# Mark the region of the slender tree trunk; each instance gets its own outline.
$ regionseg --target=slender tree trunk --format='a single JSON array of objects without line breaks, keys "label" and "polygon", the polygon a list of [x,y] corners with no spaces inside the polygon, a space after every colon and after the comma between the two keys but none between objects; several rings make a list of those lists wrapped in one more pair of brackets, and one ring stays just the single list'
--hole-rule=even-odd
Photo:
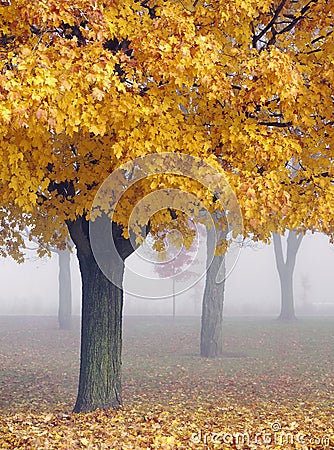
[{"label": "slender tree trunk", "polygon": [[175,287],[175,279],[173,276],[172,281],[172,314],[173,320],[175,320],[176,312],[176,304]]},{"label": "slender tree trunk", "polygon": [[223,256],[214,256],[214,257],[206,275],[206,283],[204,291],[202,308],[201,329],[200,351],[201,357],[216,357],[222,354],[222,341],[223,319],[223,311],[224,297],[225,281],[217,283],[216,279],[219,269],[223,261]]},{"label": "slender tree trunk", "polygon": [[[225,284],[225,271],[224,256],[215,255],[210,265],[207,269],[206,278],[206,282],[204,291],[202,307],[201,328],[200,353],[202,357],[218,357],[222,352],[223,309]],[[226,239],[227,230],[217,228],[215,232],[214,239],[211,233],[207,230],[207,265],[215,251],[216,244]],[[222,221],[222,217],[217,216],[216,220],[218,224]],[[223,282],[217,282],[217,277],[219,273],[219,278]],[[216,237],[218,240],[216,243]]]},{"label": "slender tree trunk", "polygon": [[69,249],[57,251],[58,255],[59,275],[59,300],[58,315],[59,329],[71,329],[72,313],[72,300],[71,281],[70,258],[71,253]]},{"label": "slender tree trunk", "polygon": [[280,276],[281,290],[281,310],[279,318],[281,320],[294,320],[296,319],[294,307],[293,281],[293,269],[285,267],[281,272]]},{"label": "slender tree trunk", "polygon": [[273,232],[273,237],[276,265],[279,274],[281,289],[281,311],[278,320],[294,320],[296,319],[294,307],[293,280],[293,276],[297,253],[303,237],[302,233],[298,235],[294,230],[289,230],[287,241],[287,253],[286,260],[284,261],[281,235]]},{"label": "slender tree trunk", "polygon": [[[123,290],[112,283],[101,271],[94,258],[89,240],[88,223],[84,218],[79,218],[73,222],[69,222],[68,225],[71,237],[76,246],[82,280],[82,313],[80,369],[78,393],[74,412],[88,412],[98,408],[103,409],[110,407],[117,409],[122,404],[121,373],[122,324]],[[116,229],[118,249],[123,249],[123,260],[131,253],[128,241],[121,236],[121,230],[113,224],[113,234]],[[118,281],[123,279],[124,267],[118,266],[113,269],[117,272]]]}]

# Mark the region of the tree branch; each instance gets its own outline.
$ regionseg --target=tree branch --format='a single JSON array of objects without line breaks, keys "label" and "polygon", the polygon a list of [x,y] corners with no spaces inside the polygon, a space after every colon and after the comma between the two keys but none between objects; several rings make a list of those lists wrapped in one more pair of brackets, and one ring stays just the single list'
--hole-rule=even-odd
[{"label": "tree branch", "polygon": [[88,228],[88,223],[84,224],[83,221],[88,221],[83,217],[79,217],[72,221],[66,220],[66,222],[69,232],[71,238],[74,243],[77,247],[79,243],[80,247],[84,252],[86,256],[91,256],[92,252],[88,236],[84,229],[84,225]]},{"label": "tree branch", "polygon": [[278,233],[272,233],[274,246],[274,250],[277,267],[277,268],[280,273],[285,264],[283,255],[282,244],[281,235]]},{"label": "tree branch", "polygon": [[288,122],[258,122],[259,125],[273,126],[274,127],[284,128],[292,126],[292,122],[290,121]]},{"label": "tree branch", "polygon": [[293,268],[295,264],[296,258],[297,253],[304,235],[302,234],[297,235],[297,234],[295,230],[289,230],[289,234],[287,240],[287,259],[286,264],[291,267]]},{"label": "tree branch", "polygon": [[252,44],[255,49],[257,44],[257,43],[267,32],[275,23],[275,22],[283,8],[286,2],[286,0],[282,0],[281,2],[276,9],[276,10],[272,19],[271,20],[263,30],[260,31],[258,35],[254,35]]}]

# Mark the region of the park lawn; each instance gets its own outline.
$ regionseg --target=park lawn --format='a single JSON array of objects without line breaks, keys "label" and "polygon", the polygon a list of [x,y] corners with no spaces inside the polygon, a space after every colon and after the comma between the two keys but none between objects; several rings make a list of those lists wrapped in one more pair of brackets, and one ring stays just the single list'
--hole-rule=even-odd
[{"label": "park lawn", "polygon": [[146,317],[125,317],[123,360],[123,408],[118,411],[96,411],[87,415],[70,413],[75,401],[79,363],[79,318],[74,319],[73,329],[69,331],[58,331],[56,317],[0,317],[0,449],[201,449],[291,449],[334,449],[333,413],[334,406],[334,318],[320,319],[303,319],[291,324],[269,319],[226,319],[224,325],[224,355],[216,360],[199,358],[199,318],[179,317],[174,321],[169,317]]}]

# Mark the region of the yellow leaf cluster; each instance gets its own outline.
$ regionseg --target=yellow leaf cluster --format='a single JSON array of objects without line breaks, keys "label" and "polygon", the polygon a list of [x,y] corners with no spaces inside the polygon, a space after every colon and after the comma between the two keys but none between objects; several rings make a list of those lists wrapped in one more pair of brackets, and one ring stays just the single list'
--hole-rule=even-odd
[{"label": "yellow leaf cluster", "polygon": [[[165,152],[187,154],[206,161],[229,182],[237,197],[244,219],[245,234],[250,233],[261,239],[267,239],[271,231],[285,228],[316,229],[333,236],[333,81],[333,0],[313,2],[304,8],[298,2],[288,1],[279,6],[268,0],[259,3],[253,0],[199,2],[165,1],[136,2],[132,0],[100,2],[82,0],[38,2],[2,2],[0,9],[0,74],[0,158],[1,201],[6,208],[17,206],[30,217],[54,217],[53,227],[61,229],[66,220],[89,213],[97,189],[110,173],[125,163],[143,155]],[[211,213],[217,208],[214,192],[188,176],[186,167],[184,173],[165,175],[151,174],[125,195],[114,218],[126,228],[131,211],[142,197],[165,186],[192,194],[196,200],[186,214],[197,215],[200,201]],[[152,223],[168,226],[166,211],[154,212]],[[149,212],[138,206],[138,228],[147,220]],[[187,227],[180,212],[180,230]],[[198,168],[198,177],[205,179]]]}]

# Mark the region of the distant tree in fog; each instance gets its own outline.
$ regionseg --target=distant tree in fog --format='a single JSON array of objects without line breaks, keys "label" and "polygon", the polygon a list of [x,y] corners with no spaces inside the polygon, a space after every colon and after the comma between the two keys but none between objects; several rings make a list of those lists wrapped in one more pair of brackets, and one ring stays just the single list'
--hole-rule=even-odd
[{"label": "distant tree in fog", "polygon": [[[47,254],[50,252],[57,254],[58,258],[58,321],[60,329],[70,329],[72,324],[72,291],[71,278],[70,259],[72,246],[67,239],[65,242],[61,240],[59,242],[59,246],[49,246],[49,248],[45,250]],[[29,229],[25,228],[21,233],[23,239],[30,241],[34,244],[34,247],[30,247],[28,243],[22,244],[23,248],[30,250],[39,252],[41,244],[34,236],[31,236]]]},{"label": "distant tree in fog", "polygon": [[172,315],[174,320],[176,313],[176,297],[178,294],[177,284],[188,281],[196,281],[197,273],[189,269],[192,265],[196,263],[196,254],[198,250],[195,239],[193,243],[189,249],[183,246],[181,249],[169,242],[165,254],[165,260],[163,259],[158,263],[156,264],[155,269],[156,273],[162,278],[170,278],[172,283]]},{"label": "distant tree in fog", "polygon": [[293,283],[293,277],[297,253],[304,235],[303,234],[299,234],[294,230],[289,230],[287,240],[287,246],[286,257],[284,260],[282,244],[282,236],[277,233],[273,233],[274,253],[275,251],[276,267],[279,275],[281,290],[281,311],[279,317],[280,320],[292,320],[296,319],[295,313]]}]

